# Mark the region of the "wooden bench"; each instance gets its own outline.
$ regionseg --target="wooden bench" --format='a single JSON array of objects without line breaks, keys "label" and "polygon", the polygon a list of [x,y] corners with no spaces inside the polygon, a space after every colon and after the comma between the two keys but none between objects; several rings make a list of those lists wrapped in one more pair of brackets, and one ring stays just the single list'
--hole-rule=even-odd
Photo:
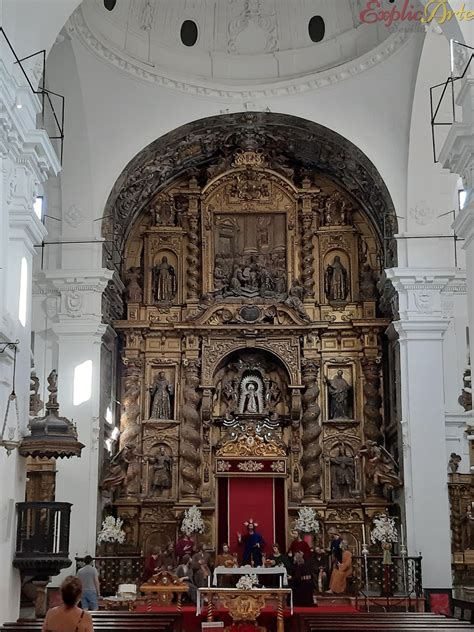
[{"label": "wooden bench", "polygon": [[323,613],[300,614],[300,632],[329,632],[374,631],[421,632],[435,630],[445,630],[453,632],[461,630],[473,629],[469,623],[430,613],[383,613],[379,612],[371,613],[342,613],[335,614]]},{"label": "wooden bench", "polygon": [[[168,613],[139,613],[117,612],[91,612],[94,624],[94,632],[140,632],[144,631],[163,632],[174,632],[181,629],[181,618],[178,614]],[[16,622],[5,623],[0,629],[2,632],[40,632],[43,622],[43,620],[21,619]]]}]

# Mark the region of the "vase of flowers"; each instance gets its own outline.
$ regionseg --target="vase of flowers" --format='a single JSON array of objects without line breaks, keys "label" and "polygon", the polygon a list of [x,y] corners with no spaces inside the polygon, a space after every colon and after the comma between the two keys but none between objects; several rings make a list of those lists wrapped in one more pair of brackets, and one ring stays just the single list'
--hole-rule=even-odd
[{"label": "vase of flowers", "polygon": [[205,527],[201,512],[197,506],[193,504],[193,506],[185,510],[184,515],[181,526],[181,530],[185,535],[189,537],[193,534],[200,534],[204,533]]},{"label": "vase of flowers", "polygon": [[313,538],[320,531],[320,526],[317,517],[316,509],[307,506],[303,506],[298,511],[298,515],[294,523],[294,530],[301,534],[303,539],[311,546],[313,545]]},{"label": "vase of flowers", "polygon": [[97,545],[103,545],[106,553],[114,552],[113,544],[123,544],[125,540],[125,532],[122,528],[123,522],[120,518],[116,518],[110,515],[102,521],[102,527],[97,536]]},{"label": "vase of flowers", "polygon": [[259,584],[257,575],[253,574],[248,574],[243,576],[237,581],[236,588],[239,590],[251,590]]},{"label": "vase of flowers", "polygon": [[392,562],[391,551],[393,543],[398,542],[398,535],[395,523],[395,519],[385,514],[381,514],[373,519],[374,527],[371,532],[371,542],[380,544],[383,554],[383,565],[384,573],[382,594],[389,597],[392,593],[391,584],[391,572]]}]

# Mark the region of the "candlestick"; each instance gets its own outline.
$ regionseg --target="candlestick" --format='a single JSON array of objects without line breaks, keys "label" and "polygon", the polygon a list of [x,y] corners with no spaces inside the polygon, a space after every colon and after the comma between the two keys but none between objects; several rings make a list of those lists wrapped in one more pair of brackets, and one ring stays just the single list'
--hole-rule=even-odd
[{"label": "candlestick", "polygon": [[400,526],[401,530],[401,546],[404,547],[405,543],[404,534],[404,530],[402,522],[401,522]]},{"label": "candlestick", "polygon": [[365,528],[365,524],[363,524],[362,527],[362,534],[364,548],[366,545]]}]

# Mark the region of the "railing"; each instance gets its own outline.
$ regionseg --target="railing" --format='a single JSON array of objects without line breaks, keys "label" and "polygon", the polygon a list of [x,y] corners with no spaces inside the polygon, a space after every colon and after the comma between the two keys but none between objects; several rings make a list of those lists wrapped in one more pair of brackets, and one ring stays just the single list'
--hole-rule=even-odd
[{"label": "railing", "polygon": [[[450,44],[451,66],[451,76],[447,78],[445,82],[430,87],[430,100],[431,120],[432,140],[433,158],[435,163],[439,162],[436,147],[436,140],[435,129],[439,126],[450,126],[456,121],[455,100],[454,88],[455,82],[463,79],[467,73],[471,63],[474,58],[474,47],[465,44],[451,39]],[[451,121],[439,121],[438,116],[445,97],[448,93],[449,86],[450,91]],[[464,64],[461,69],[459,75],[454,75],[454,46],[457,46],[459,51],[461,51],[465,57]],[[433,102],[435,98],[434,93],[438,88],[442,88],[441,94],[438,99],[437,103]]]},{"label": "railing", "polygon": [[[382,556],[367,556],[367,574],[365,568],[365,558],[361,556],[353,556],[353,565],[352,590],[365,600],[381,597],[407,599],[415,599],[423,597],[421,565],[421,557],[408,557],[392,556],[392,566],[384,565]],[[101,585],[101,592],[105,595],[116,595],[118,585],[128,583],[140,583],[143,574],[145,557],[138,556],[122,556],[98,557],[94,558]],[[76,564],[76,572],[82,566],[83,558],[75,558]]]},{"label": "railing", "polygon": [[382,556],[375,556],[370,555],[366,556],[353,556],[353,575],[354,591],[368,604],[377,602],[380,606],[380,598],[385,598],[387,610],[397,599],[404,604],[410,600],[415,600],[423,596],[422,582],[421,557],[392,556],[392,564],[384,564]]},{"label": "railing", "polygon": [[[53,92],[45,87],[46,77],[46,50],[43,49],[20,59],[17,55],[12,45],[3,28],[0,26],[0,35],[2,35],[17,65],[33,94],[37,95],[41,100],[41,122],[43,129],[45,125],[46,104],[49,104],[49,110],[52,116],[55,131],[53,135],[49,135],[50,140],[60,140],[60,149],[59,154],[61,165],[63,160],[64,132],[64,121],[65,99],[63,95]],[[24,67],[23,62],[38,56],[40,56],[42,64],[41,85],[36,90],[34,85],[31,81]],[[58,113],[54,106],[53,99],[57,102]]]},{"label": "railing", "polygon": [[[113,556],[109,557],[98,557],[94,558],[96,568],[98,572],[101,590],[101,594],[105,596],[115,595],[120,584],[139,584],[143,575],[145,558],[141,556]],[[83,558],[75,557],[76,571],[83,565]]]},{"label": "railing", "polygon": [[67,558],[69,553],[69,532],[71,503],[59,502],[22,502],[17,504],[17,512],[18,516],[16,549],[15,558]]}]

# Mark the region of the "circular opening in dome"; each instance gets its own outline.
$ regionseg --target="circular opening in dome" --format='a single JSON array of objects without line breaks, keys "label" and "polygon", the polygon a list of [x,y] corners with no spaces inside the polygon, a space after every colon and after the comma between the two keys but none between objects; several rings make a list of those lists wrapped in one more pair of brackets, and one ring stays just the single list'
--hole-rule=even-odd
[{"label": "circular opening in dome", "polygon": [[109,11],[111,11],[115,8],[117,0],[103,0],[104,7]]},{"label": "circular opening in dome", "polygon": [[194,46],[197,40],[198,36],[198,29],[197,25],[194,21],[190,20],[186,20],[182,23],[180,34],[181,40],[184,45],[189,47]]},{"label": "circular opening in dome", "polygon": [[325,33],[325,22],[321,16],[313,16],[310,20],[308,26],[308,30],[310,38],[313,42],[317,43],[323,40]]}]

